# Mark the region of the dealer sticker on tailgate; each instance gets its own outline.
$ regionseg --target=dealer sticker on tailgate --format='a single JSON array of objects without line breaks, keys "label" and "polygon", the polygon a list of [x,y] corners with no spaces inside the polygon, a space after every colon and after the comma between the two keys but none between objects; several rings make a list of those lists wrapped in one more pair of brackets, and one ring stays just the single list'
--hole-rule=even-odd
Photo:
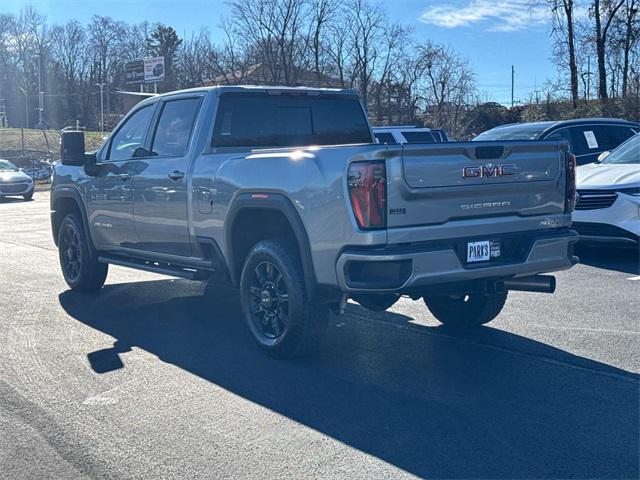
[{"label": "dealer sticker on tailgate", "polygon": [[496,248],[491,245],[492,241],[485,241],[467,242],[467,262],[469,263],[474,262],[489,261],[492,257],[496,257],[500,255],[499,250],[499,245],[496,253]]}]

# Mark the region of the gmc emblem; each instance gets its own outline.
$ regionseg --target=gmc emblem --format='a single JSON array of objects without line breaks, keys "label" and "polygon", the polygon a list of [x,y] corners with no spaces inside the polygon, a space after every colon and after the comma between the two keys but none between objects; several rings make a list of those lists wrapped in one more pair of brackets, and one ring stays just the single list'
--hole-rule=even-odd
[{"label": "gmc emblem", "polygon": [[516,164],[503,164],[501,165],[489,163],[481,166],[467,166],[463,167],[462,178],[475,178],[500,177],[515,175]]}]

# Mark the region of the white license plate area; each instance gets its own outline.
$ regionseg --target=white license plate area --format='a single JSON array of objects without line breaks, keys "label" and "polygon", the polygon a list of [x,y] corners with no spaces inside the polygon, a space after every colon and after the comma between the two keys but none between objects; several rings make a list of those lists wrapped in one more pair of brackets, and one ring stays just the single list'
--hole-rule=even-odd
[{"label": "white license plate area", "polygon": [[467,253],[467,263],[490,261],[491,259],[500,257],[500,243],[487,240],[483,241],[468,242],[466,251]]}]

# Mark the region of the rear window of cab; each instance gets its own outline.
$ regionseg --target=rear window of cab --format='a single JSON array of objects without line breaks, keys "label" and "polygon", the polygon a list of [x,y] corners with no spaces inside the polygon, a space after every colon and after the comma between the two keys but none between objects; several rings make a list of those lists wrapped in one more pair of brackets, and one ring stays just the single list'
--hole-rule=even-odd
[{"label": "rear window of cab", "polygon": [[342,95],[305,95],[235,94],[229,93],[221,96],[215,121],[212,147],[291,147],[311,145],[330,145],[371,143],[372,139],[368,122],[357,97]]}]

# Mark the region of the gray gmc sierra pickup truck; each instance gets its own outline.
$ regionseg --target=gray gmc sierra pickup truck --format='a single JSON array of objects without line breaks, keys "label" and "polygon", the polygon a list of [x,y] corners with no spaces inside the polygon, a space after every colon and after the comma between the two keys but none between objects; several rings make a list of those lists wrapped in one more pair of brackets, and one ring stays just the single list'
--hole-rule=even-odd
[{"label": "gray gmc sierra pickup truck", "polygon": [[376,144],[359,97],[349,90],[231,86],[186,90],[146,99],[131,110],[96,153],[85,153],[83,132],[63,131],[61,162],[56,168],[51,197],[52,227],[64,278],[73,290],[94,291],[102,287],[111,264],[193,279],[224,281],[239,287],[244,315],[257,343],[270,354],[289,358],[316,346],[332,310],[342,312],[348,297],[373,310],[385,310],[404,295],[423,300],[435,317],[446,325],[469,326],[488,323],[502,310],[509,290],[554,292],[555,278],[541,274],[569,268],[577,262],[571,249],[578,236],[570,227],[575,198],[575,159],[563,141],[532,141],[386,145]]}]

